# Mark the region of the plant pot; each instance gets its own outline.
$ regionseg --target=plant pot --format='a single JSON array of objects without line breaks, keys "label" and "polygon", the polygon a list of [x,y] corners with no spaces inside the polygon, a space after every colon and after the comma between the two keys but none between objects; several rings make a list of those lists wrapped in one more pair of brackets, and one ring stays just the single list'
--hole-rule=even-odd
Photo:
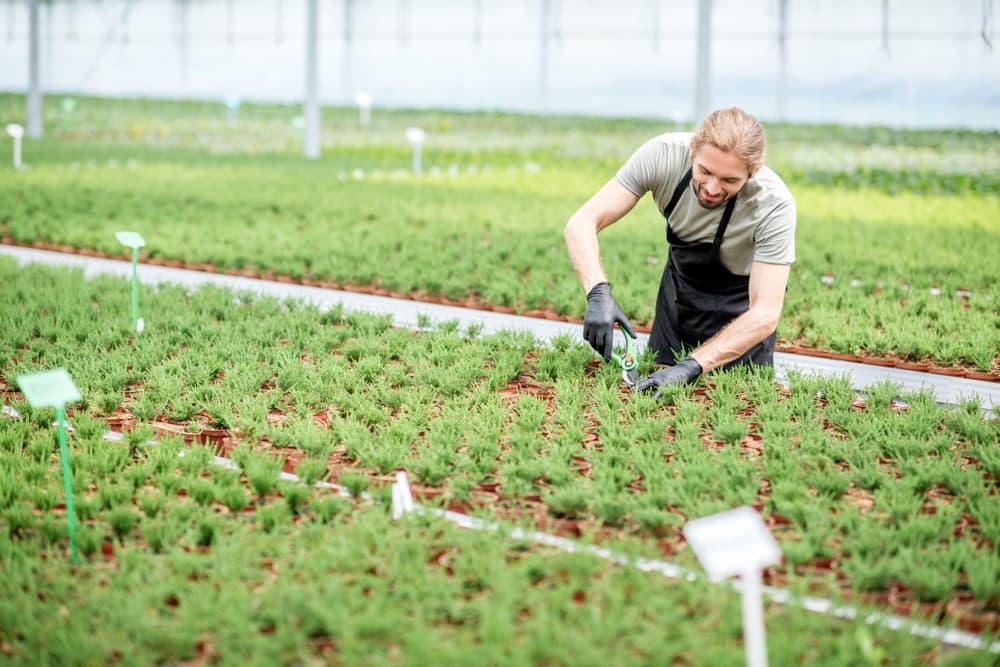
[{"label": "plant pot", "polygon": [[203,444],[207,444],[215,446],[220,445],[229,434],[227,429],[217,428],[204,428],[198,435],[198,441]]},{"label": "plant pot", "polygon": [[928,372],[930,368],[930,364],[925,362],[897,361],[896,368],[903,370],[907,370],[919,372]]},{"label": "plant pot", "polygon": [[879,357],[865,357],[862,362],[866,364],[883,367],[896,367],[896,361],[892,359],[883,358]]},{"label": "plant pot", "polygon": [[994,382],[1000,382],[1000,374],[995,374],[990,372],[980,371],[966,371],[965,378],[979,381]]},{"label": "plant pot", "polygon": [[929,369],[929,373],[934,374],[953,377],[963,377],[966,373],[965,369],[958,368],[938,367],[933,367]]},{"label": "plant pot", "polygon": [[118,433],[121,433],[132,428],[136,420],[134,416],[126,414],[120,414],[107,417],[106,419],[110,431]]},{"label": "plant pot", "polygon": [[841,353],[833,352],[830,357],[835,360],[850,362],[854,363],[858,363],[862,362],[862,358],[857,355],[849,353]]}]

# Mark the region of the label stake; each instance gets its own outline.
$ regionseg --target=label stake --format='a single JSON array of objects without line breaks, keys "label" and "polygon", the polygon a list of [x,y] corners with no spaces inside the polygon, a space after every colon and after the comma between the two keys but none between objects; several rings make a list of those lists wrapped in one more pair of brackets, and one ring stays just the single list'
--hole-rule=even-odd
[{"label": "label stake", "polygon": [[18,376],[17,381],[30,405],[35,408],[53,407],[56,411],[61,462],[65,493],[72,561],[78,563],[79,559],[76,541],[76,519],[73,499],[71,470],[69,462],[69,452],[67,447],[65,405],[81,399],[80,393],[65,369],[58,368],[52,370]]},{"label": "label stake", "polygon": [[138,248],[145,246],[145,242],[142,236],[136,232],[126,231],[120,231],[116,233],[117,240],[123,245],[132,248],[132,326],[138,333],[142,333],[144,327],[144,323],[142,319],[137,317],[137,272]]},{"label": "label stake", "polygon": [[747,667],[768,667],[763,612],[762,579],[761,572],[763,568],[780,562],[782,555],[779,546],[759,514],[749,506],[735,509],[690,521],[683,527],[683,533],[711,580],[716,581],[735,575],[740,577],[743,631]]}]

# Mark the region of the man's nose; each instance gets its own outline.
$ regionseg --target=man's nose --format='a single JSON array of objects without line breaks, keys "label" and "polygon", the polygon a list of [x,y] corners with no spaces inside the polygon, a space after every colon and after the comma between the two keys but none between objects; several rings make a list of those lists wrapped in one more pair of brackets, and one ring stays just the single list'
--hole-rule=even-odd
[{"label": "man's nose", "polygon": [[711,177],[706,183],[705,187],[709,195],[714,196],[721,192],[721,182],[717,178]]}]

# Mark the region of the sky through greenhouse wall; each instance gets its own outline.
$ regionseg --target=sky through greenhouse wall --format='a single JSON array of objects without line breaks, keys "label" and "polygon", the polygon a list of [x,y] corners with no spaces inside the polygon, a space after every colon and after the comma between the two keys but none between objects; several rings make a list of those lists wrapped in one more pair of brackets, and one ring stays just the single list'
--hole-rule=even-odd
[{"label": "sky through greenhouse wall", "polygon": [[[694,104],[698,0],[622,0],[612,3],[593,0],[371,0],[335,0],[319,3],[319,91],[323,103],[351,105],[359,91],[371,94],[375,106],[540,111],[692,120]],[[812,0],[785,3],[785,49],[779,47],[781,0],[712,1],[711,106],[739,104],[766,118],[796,121],[924,127],[1000,128],[1000,57],[997,53],[993,2],[980,0],[883,2],[863,0]],[[43,90],[62,93],[209,99],[235,95],[245,100],[300,102],[303,96],[306,11],[305,0],[165,0],[82,2],[55,0],[41,5],[41,75]],[[7,0],[0,8],[0,91],[24,92],[28,82],[28,1]],[[781,54],[785,53],[785,98],[780,102]]]}]

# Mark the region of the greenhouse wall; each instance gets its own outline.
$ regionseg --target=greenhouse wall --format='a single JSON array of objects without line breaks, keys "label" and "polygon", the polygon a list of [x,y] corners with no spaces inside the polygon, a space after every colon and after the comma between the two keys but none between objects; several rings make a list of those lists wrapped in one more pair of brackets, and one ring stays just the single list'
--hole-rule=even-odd
[{"label": "greenhouse wall", "polygon": [[[351,104],[359,92],[369,92],[376,106],[555,112],[690,120],[693,116],[698,0],[508,0],[320,0],[319,5],[320,96],[325,104]],[[711,106],[739,104],[770,120],[921,127],[1000,128],[1000,58],[996,50],[995,0],[879,2],[872,0],[716,0],[711,3]],[[117,0],[87,1],[52,0],[41,4],[42,90],[74,94],[210,99],[234,96],[245,100],[300,102],[304,88],[306,0]],[[0,90],[22,92],[28,85],[28,0],[7,0],[0,8]]]}]

